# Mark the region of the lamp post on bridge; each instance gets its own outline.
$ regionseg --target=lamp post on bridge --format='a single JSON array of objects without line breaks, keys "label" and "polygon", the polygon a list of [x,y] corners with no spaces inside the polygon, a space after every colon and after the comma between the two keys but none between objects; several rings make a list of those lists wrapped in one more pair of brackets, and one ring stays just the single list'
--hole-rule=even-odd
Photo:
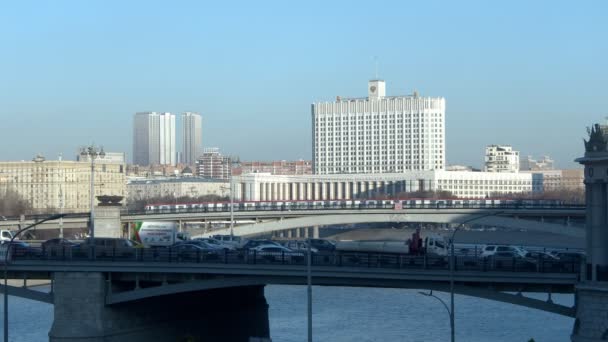
[{"label": "lamp post on bridge", "polygon": [[233,207],[234,201],[234,196],[233,171],[233,166],[240,164],[240,160],[238,156],[228,156],[229,170],[229,178],[230,188],[229,192],[230,202],[230,233],[231,239],[234,235],[233,231],[234,227],[234,211]]},{"label": "lamp post on bridge", "polygon": [[455,342],[455,318],[454,301],[455,263],[454,244],[455,234],[466,224],[476,220],[490,216],[496,216],[502,213],[502,211],[481,215],[467,220],[462,222],[456,227],[452,233],[449,241],[450,255],[449,263],[450,273],[450,307],[448,308],[444,301],[440,298],[435,295],[431,291],[428,293],[422,292],[418,292],[421,294],[426,296],[433,297],[440,301],[444,306],[449,314],[450,322],[450,341]]},{"label": "lamp post on bridge", "polygon": [[94,217],[95,219],[94,208],[95,202],[94,181],[95,163],[95,159],[102,159],[105,157],[105,153],[102,147],[98,148],[93,145],[81,149],[80,155],[84,158],[87,157],[91,160],[90,193],[90,218],[89,235],[91,239],[92,243],[92,259],[95,259],[95,241],[94,243],[95,234]]},{"label": "lamp post on bridge", "polygon": [[8,266],[10,249],[14,240],[18,236],[22,233],[43,223],[49,221],[63,218],[67,214],[56,214],[34,223],[26,227],[19,230],[13,235],[8,243],[4,243],[3,246],[6,246],[6,250],[4,252],[4,289],[3,293],[4,297],[4,342],[8,342],[8,286],[7,282],[8,274]]}]

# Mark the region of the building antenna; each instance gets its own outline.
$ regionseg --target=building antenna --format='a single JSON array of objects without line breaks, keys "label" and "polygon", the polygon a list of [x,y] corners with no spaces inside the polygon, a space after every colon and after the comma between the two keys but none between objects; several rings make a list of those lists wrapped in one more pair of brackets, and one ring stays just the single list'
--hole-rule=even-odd
[{"label": "building antenna", "polygon": [[376,56],[374,56],[375,70],[375,78],[377,81],[378,77],[378,57]]}]

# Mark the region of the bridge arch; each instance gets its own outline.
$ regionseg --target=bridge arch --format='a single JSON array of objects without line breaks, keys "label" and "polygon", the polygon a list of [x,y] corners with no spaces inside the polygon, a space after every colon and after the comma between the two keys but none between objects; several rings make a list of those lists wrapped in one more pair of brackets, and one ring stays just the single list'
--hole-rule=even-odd
[{"label": "bridge arch", "polygon": [[[435,214],[431,215],[427,213],[360,213],[315,215],[281,219],[237,226],[233,230],[235,235],[246,236],[252,236],[303,227],[364,223],[391,222],[399,223],[410,222],[441,223],[458,224],[468,220],[475,219],[475,224],[508,228],[518,229],[557,234],[580,238],[584,237],[584,230],[580,228],[552,223],[534,221],[502,216],[498,213],[494,216],[485,216],[489,212],[453,213],[439,211]],[[229,228],[214,231],[205,235],[220,234],[230,234]]]},{"label": "bridge arch", "polygon": [[[168,284],[116,293],[108,294],[106,298],[106,304],[111,305],[134,301],[152,297],[224,288],[255,286],[262,286],[271,284],[278,285],[306,285],[306,281],[301,277],[240,277],[234,277],[199,280],[180,283]],[[475,286],[455,285],[454,292],[458,294],[517,305],[570,317],[576,316],[574,308],[524,296],[520,294],[511,294],[497,291],[483,287]],[[375,281],[368,279],[335,279],[313,277],[312,284],[330,286],[363,287],[377,287],[411,289],[430,290],[449,293],[449,284],[444,283],[421,281],[411,281],[387,282],[383,280]]]}]

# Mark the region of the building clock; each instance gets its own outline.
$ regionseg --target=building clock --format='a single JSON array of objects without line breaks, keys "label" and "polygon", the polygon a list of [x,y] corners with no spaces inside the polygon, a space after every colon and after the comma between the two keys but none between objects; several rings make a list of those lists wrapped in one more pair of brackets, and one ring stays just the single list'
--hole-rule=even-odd
[{"label": "building clock", "polygon": [[370,91],[371,93],[375,93],[377,88],[377,87],[373,85],[371,86],[370,87]]}]

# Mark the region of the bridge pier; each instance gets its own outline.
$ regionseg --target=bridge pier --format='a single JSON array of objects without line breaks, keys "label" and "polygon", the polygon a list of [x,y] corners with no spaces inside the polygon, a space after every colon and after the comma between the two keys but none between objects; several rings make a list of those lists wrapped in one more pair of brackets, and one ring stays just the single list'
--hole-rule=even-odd
[{"label": "bridge pier", "polygon": [[247,286],[190,292],[154,297],[110,305],[106,305],[107,288],[112,285],[102,272],[56,272],[54,276],[54,319],[49,335],[49,342],[71,341],[69,342],[81,342],[200,341],[249,341],[251,337],[258,338],[262,341],[269,341],[268,305],[265,300],[263,286]]},{"label": "bridge pier", "polygon": [[589,282],[577,285],[575,297],[576,303],[576,318],[571,337],[571,342],[599,342],[606,341],[608,337],[608,284],[600,282]]}]

